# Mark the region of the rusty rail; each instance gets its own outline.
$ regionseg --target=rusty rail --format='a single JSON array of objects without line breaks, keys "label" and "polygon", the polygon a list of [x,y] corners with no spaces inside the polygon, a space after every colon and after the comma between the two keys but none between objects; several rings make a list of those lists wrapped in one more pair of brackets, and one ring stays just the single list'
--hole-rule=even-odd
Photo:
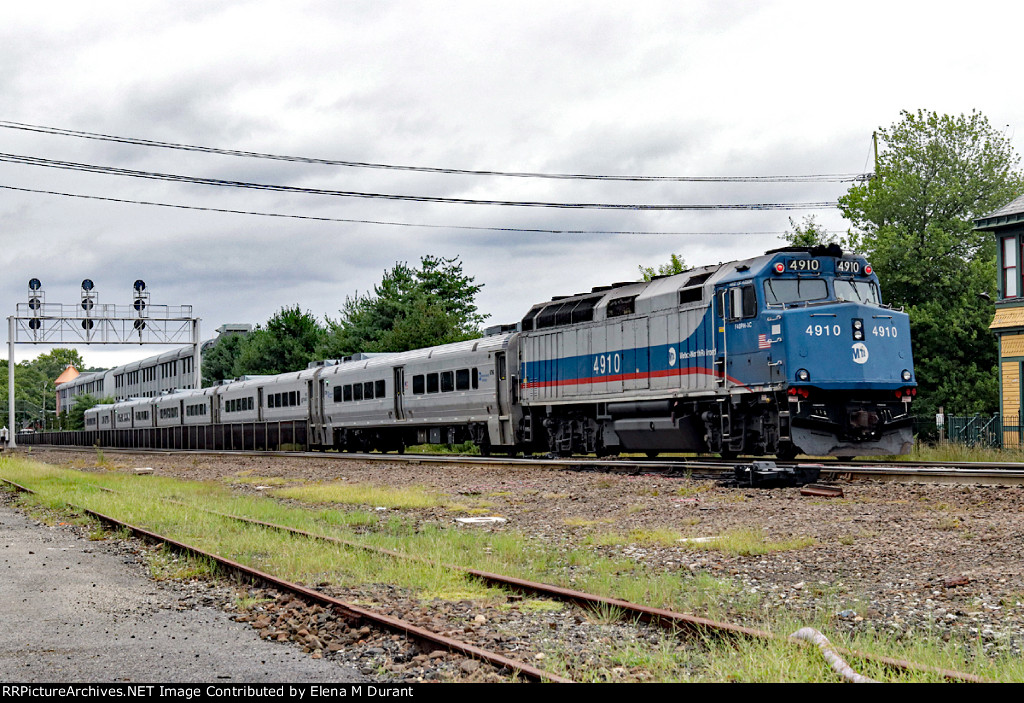
[{"label": "rusty rail", "polygon": [[[223,567],[251,579],[294,594],[321,605],[332,607],[348,619],[367,621],[423,642],[434,644],[502,668],[508,668],[532,680],[572,684],[572,680],[465,642],[430,631],[403,620],[351,604],[316,590],[297,584],[185,543],[142,528],[90,509],[68,503],[69,507],[89,515],[105,523],[129,530],[139,537],[168,545],[181,552],[212,560]],[[0,478],[4,482],[24,492],[31,493],[35,492],[14,482]]]},{"label": "rusty rail", "polygon": [[[632,602],[519,578],[436,562],[417,556],[308,532],[295,528],[200,508],[187,506],[216,515],[317,540],[325,541],[397,558],[413,560],[465,573],[490,583],[538,595],[548,596],[558,600],[572,602],[585,607],[607,606],[619,609],[625,614],[670,629],[704,633],[711,632],[768,641],[780,639],[771,632],[730,623],[712,620],[689,614],[637,604]],[[935,674],[948,680],[981,683],[989,682],[984,678],[964,672],[912,662],[833,645],[834,649],[844,655],[878,663],[896,670]],[[802,646],[813,646],[806,642],[790,640]]]}]

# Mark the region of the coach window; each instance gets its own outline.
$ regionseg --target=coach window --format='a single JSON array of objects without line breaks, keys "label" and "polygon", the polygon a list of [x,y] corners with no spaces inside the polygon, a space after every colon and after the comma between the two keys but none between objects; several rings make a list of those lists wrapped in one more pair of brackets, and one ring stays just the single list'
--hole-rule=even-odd
[{"label": "coach window", "polygon": [[451,392],[455,390],[454,379],[454,371],[447,371],[441,373],[440,379],[441,383],[441,392]]},{"label": "coach window", "polygon": [[427,393],[437,393],[439,390],[439,373],[431,373],[427,375]]},{"label": "coach window", "polygon": [[343,398],[344,402],[350,402],[353,400],[352,385],[348,384],[344,386],[343,394]]},{"label": "coach window", "polygon": [[354,383],[353,386],[353,401],[359,401],[363,399],[363,385],[360,383]]},{"label": "coach window", "polygon": [[375,398],[384,398],[386,394],[385,380],[379,380],[374,382],[375,394]]},{"label": "coach window", "polygon": [[413,394],[417,395],[421,395],[425,393],[425,375],[415,375],[413,378]]},{"label": "coach window", "polygon": [[277,407],[276,404],[276,398],[277,394],[269,394],[267,397],[267,408],[273,408]]},{"label": "coach window", "polygon": [[335,386],[333,390],[333,399],[335,403],[342,402],[342,386]]},{"label": "coach window", "polygon": [[472,386],[473,389],[478,389],[479,385],[479,376],[478,369],[474,367],[471,372],[471,376]]},{"label": "coach window", "polygon": [[373,382],[364,382],[363,387],[364,399],[374,399],[374,386]]},{"label": "coach window", "polygon": [[292,406],[298,406],[298,391],[291,391],[289,394],[289,404]]},{"label": "coach window", "polygon": [[455,373],[456,390],[462,391],[470,389],[470,374],[469,369],[458,369]]}]

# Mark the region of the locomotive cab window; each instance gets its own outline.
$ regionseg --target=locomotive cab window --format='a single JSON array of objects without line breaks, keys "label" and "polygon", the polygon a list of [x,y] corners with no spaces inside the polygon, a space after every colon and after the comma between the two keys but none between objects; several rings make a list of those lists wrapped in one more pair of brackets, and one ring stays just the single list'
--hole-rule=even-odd
[{"label": "locomotive cab window", "polygon": [[873,305],[880,305],[881,303],[877,285],[873,281],[838,279],[835,279],[834,284],[837,299],[845,301],[858,302]]},{"label": "locomotive cab window", "polygon": [[721,291],[718,297],[719,311],[722,317],[728,320],[734,320],[750,318],[757,315],[757,301],[753,284],[746,284]]},{"label": "locomotive cab window", "polygon": [[772,278],[764,281],[764,290],[766,303],[770,305],[785,304],[823,300],[828,298],[827,284],[823,279],[817,278]]}]

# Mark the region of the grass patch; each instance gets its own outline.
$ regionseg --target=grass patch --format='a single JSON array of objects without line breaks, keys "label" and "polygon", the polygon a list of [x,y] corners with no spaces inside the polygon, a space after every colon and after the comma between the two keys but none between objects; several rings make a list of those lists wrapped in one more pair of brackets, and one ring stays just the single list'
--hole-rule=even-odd
[{"label": "grass patch", "polygon": [[408,487],[402,488],[377,486],[369,484],[353,484],[338,482],[332,482],[279,489],[272,492],[275,496],[291,499],[310,504],[336,503],[358,505],[366,505],[396,509],[423,508],[441,507],[446,503],[439,495],[420,487]]},{"label": "grass patch", "polygon": [[284,486],[293,481],[280,477],[274,477],[254,476],[251,471],[244,471],[223,479],[226,483],[240,485],[245,485],[275,487],[279,487]]},{"label": "grass patch", "polygon": [[678,496],[688,498],[696,497],[703,493],[713,490],[715,484],[707,482],[690,482],[678,488],[674,493]]},{"label": "grass patch", "polygon": [[797,537],[778,540],[768,540],[762,530],[748,529],[731,530],[723,535],[704,541],[685,541],[680,544],[688,549],[697,550],[713,550],[720,551],[733,556],[745,556],[758,555],[780,551],[787,551],[809,547],[818,543],[814,537]]},{"label": "grass patch", "polygon": [[157,581],[176,580],[187,580],[212,577],[217,572],[217,564],[213,560],[187,555],[183,555],[165,547],[156,552],[148,554],[146,559],[151,578]]},{"label": "grass patch", "polygon": [[681,532],[660,528],[653,529],[632,529],[628,533],[614,532],[606,532],[586,538],[585,543],[597,546],[651,545],[660,545],[664,546],[675,545],[683,536]]},{"label": "grass patch", "polygon": [[545,613],[560,612],[566,609],[567,605],[561,602],[546,599],[536,598],[526,598],[521,601],[514,603],[508,603],[500,606],[500,609],[508,610],[514,608],[522,612],[531,613]]}]

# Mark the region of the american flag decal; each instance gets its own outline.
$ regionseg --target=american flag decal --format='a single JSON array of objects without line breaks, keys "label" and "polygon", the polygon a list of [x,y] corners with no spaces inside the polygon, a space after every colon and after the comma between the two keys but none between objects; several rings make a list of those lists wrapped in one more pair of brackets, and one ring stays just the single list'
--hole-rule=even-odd
[{"label": "american flag decal", "polygon": [[766,334],[759,334],[758,339],[758,349],[770,349],[772,343],[768,338]]}]

